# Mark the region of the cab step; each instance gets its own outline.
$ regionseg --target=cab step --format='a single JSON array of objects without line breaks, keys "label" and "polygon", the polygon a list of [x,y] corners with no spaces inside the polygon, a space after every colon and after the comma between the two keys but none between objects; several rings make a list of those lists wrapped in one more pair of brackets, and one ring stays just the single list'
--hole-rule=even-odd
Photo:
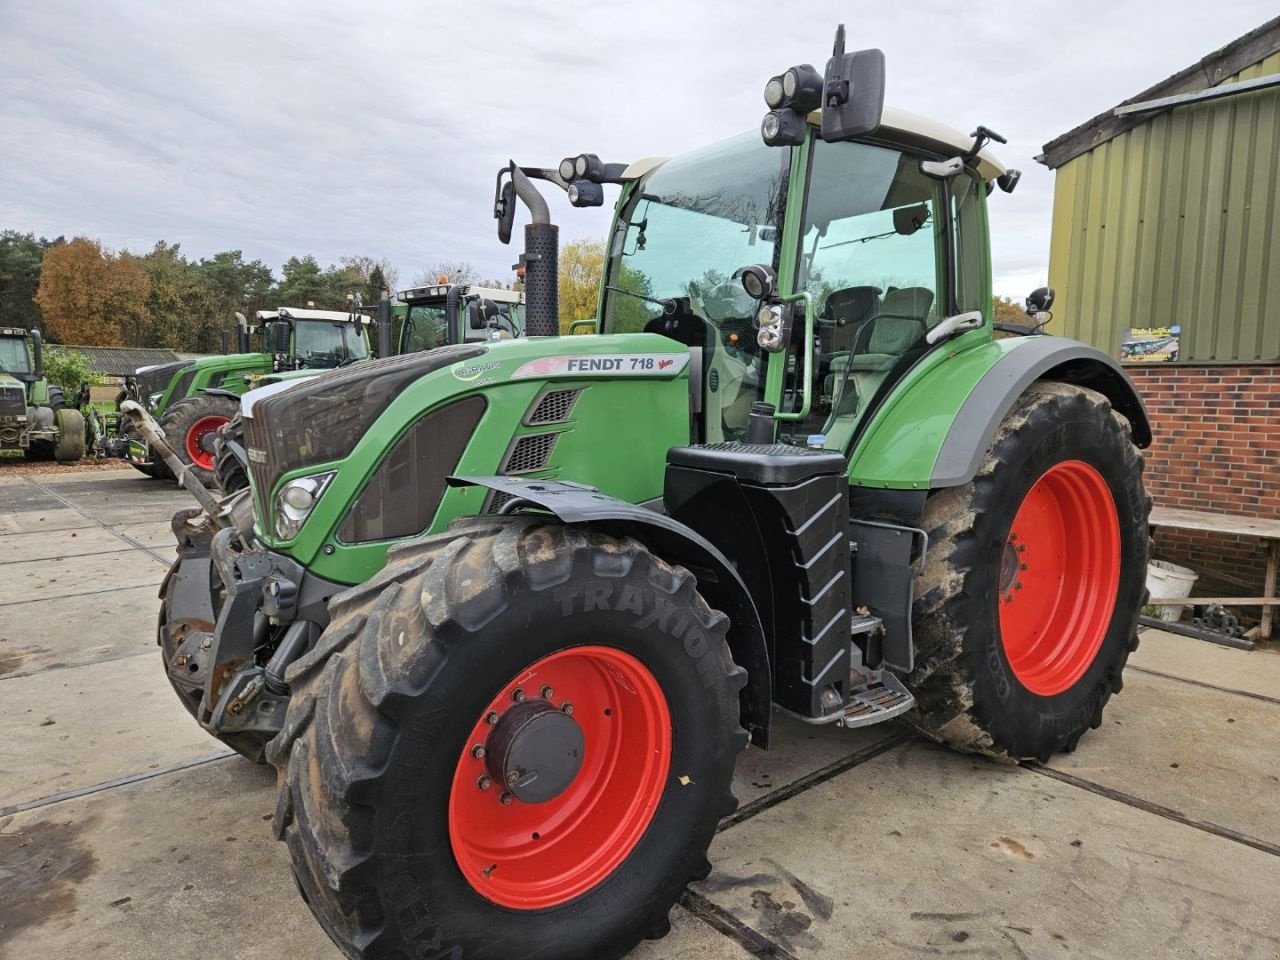
[{"label": "cab step", "polygon": [[846,728],[864,727],[890,720],[910,710],[915,704],[914,698],[897,677],[884,670],[872,679],[852,688],[847,697],[843,715],[835,722]]}]

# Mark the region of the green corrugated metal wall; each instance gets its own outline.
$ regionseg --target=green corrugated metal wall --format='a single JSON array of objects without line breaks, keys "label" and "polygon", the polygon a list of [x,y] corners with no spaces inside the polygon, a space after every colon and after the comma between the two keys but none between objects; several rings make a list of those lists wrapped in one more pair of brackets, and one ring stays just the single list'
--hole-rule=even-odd
[{"label": "green corrugated metal wall", "polygon": [[[1117,355],[1125,328],[1181,325],[1180,361],[1204,362],[1280,362],[1280,87],[1174,108],[1067,162],[1057,170],[1050,259],[1050,283],[1057,290],[1057,330]],[[1280,73],[1279,52],[1223,82]]]}]

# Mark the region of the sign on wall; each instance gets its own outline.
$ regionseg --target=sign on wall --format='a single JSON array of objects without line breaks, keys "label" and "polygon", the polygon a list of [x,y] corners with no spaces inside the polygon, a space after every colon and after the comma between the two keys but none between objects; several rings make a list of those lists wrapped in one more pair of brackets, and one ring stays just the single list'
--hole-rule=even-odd
[{"label": "sign on wall", "polygon": [[1179,360],[1180,325],[1173,325],[1164,327],[1128,328],[1124,330],[1120,350],[1121,362],[1132,363],[1173,362]]}]

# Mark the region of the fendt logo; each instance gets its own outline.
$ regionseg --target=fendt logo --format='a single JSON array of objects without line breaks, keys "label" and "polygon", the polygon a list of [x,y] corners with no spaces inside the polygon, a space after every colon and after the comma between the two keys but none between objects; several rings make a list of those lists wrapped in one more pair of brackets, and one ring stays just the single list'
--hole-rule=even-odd
[{"label": "fendt logo", "polygon": [[688,353],[675,354],[639,354],[585,355],[558,357],[546,357],[531,361],[521,366],[512,374],[511,379],[540,378],[559,376],[655,376],[672,377],[684,370],[689,360]]}]

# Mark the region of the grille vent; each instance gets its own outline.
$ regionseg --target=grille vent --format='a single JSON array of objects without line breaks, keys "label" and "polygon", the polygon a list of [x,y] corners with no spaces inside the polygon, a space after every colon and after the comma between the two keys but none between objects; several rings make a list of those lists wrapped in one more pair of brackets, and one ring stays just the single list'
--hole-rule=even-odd
[{"label": "grille vent", "polygon": [[496,490],[491,491],[484,510],[484,514],[497,514],[503,506],[516,498],[511,494]]},{"label": "grille vent", "polygon": [[518,439],[508,454],[501,472],[505,474],[514,474],[540,470],[546,467],[558,437],[556,433],[525,435]]},{"label": "grille vent", "polygon": [[531,413],[527,417],[525,424],[532,425],[558,423],[566,421],[578,397],[582,391],[578,389],[555,390],[545,393],[537,402]]}]

